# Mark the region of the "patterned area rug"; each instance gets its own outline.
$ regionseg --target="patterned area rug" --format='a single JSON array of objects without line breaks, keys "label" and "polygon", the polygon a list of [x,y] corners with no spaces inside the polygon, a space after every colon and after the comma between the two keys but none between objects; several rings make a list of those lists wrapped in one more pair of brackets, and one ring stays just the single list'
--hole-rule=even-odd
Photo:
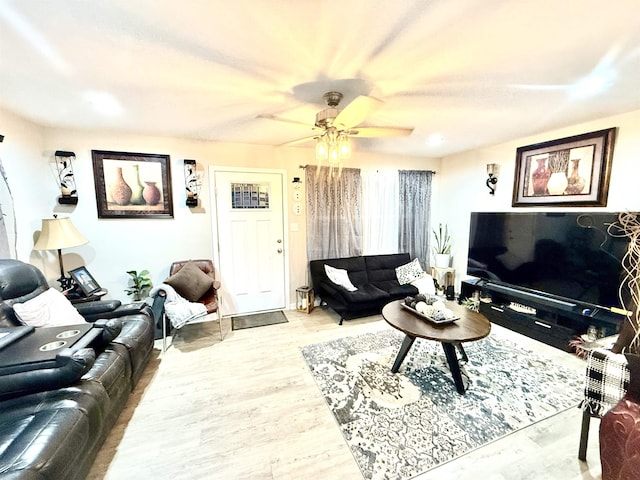
[{"label": "patterned area rug", "polygon": [[583,395],[584,373],[557,366],[538,354],[524,349],[507,339],[502,339],[494,332],[483,340],[464,344],[470,362],[461,366],[468,389],[464,396],[457,394],[441,345],[435,342],[417,339],[397,374],[391,374],[390,369],[404,336],[395,330],[377,332],[302,347],[302,353],[352,452],[366,479],[405,479],[410,478],[504,436],[577,405]]},{"label": "patterned area rug", "polygon": [[274,312],[270,312],[247,315],[243,315],[232,317],[232,330],[238,330],[282,323],[287,323],[288,320],[282,311],[276,311]]}]

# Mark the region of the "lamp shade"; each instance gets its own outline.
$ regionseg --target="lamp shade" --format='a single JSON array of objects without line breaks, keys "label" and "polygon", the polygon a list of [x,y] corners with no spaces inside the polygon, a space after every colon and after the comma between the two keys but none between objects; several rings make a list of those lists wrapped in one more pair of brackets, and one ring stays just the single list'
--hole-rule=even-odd
[{"label": "lamp shade", "polygon": [[89,242],[83,235],[79,233],[69,218],[56,218],[50,219],[43,219],[41,233],[34,247],[35,250],[51,250],[69,248],[85,244]]}]

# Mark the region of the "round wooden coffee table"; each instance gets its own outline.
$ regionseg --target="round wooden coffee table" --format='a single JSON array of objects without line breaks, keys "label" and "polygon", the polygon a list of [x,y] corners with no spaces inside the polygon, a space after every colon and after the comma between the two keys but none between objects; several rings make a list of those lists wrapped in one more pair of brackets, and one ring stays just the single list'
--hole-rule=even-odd
[{"label": "round wooden coffee table", "polygon": [[479,340],[489,335],[491,328],[491,324],[484,316],[459,305],[454,302],[447,302],[447,306],[460,318],[454,322],[446,324],[436,324],[428,321],[401,307],[402,300],[398,300],[383,306],[382,315],[386,322],[406,335],[403,341],[392,368],[392,372],[396,373],[417,337],[440,342],[442,346],[458,393],[464,394],[465,388],[462,378],[456,348],[460,351],[464,361],[469,360],[462,346],[462,342]]}]

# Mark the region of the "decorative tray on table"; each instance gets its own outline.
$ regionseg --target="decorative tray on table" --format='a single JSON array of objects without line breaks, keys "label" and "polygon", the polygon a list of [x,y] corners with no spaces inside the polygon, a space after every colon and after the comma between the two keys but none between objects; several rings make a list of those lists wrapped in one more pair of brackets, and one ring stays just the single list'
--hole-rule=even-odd
[{"label": "decorative tray on table", "polygon": [[422,319],[438,325],[450,324],[460,319],[460,317],[455,315],[448,309],[446,307],[441,300],[435,299],[426,299],[427,302],[431,301],[432,303],[427,305],[427,308],[422,310],[427,312],[435,310],[438,314],[434,316],[424,313],[411,306],[412,303],[419,304],[422,300],[415,302],[412,297],[408,297],[403,301],[399,303],[401,307]]}]

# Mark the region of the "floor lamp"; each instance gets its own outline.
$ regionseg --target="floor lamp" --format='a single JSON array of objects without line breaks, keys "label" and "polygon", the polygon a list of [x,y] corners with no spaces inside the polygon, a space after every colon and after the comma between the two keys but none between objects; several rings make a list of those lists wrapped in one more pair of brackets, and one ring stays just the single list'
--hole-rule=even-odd
[{"label": "floor lamp", "polygon": [[72,279],[69,277],[65,277],[61,250],[64,248],[69,248],[82,245],[89,242],[74,226],[69,218],[59,218],[55,214],[53,219],[43,219],[41,232],[37,241],[34,246],[34,250],[57,250],[60,269],[60,277],[58,280],[63,291],[68,290],[72,285]]}]

